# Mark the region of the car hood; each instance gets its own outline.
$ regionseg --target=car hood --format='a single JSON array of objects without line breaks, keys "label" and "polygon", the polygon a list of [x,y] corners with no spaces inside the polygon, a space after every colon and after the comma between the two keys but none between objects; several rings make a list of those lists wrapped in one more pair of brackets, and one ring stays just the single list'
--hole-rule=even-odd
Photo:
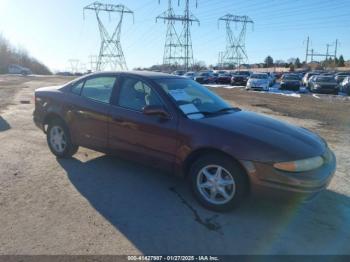
[{"label": "car hood", "polygon": [[201,123],[221,129],[225,134],[227,146],[229,146],[231,151],[241,160],[246,160],[266,162],[278,162],[298,160],[321,155],[325,152],[326,146],[325,142],[317,135],[306,129],[298,127],[267,117],[252,112],[242,111],[220,115],[216,117],[202,118]]}]

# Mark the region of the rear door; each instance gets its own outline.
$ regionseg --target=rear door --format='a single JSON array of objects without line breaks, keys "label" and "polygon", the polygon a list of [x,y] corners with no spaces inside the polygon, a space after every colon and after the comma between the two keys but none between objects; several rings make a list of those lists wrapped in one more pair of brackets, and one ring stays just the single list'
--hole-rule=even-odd
[{"label": "rear door", "polygon": [[135,77],[123,76],[118,87],[118,94],[115,102],[111,109],[111,121],[109,131],[109,146],[115,152],[121,154],[125,157],[150,164],[154,166],[168,170],[172,169],[175,158],[177,143],[177,116],[168,110],[171,116],[170,119],[165,119],[158,116],[143,115],[143,108],[148,105],[161,105],[167,108],[167,106],[153,87],[145,81]]},{"label": "rear door", "polygon": [[70,125],[71,130],[74,141],[79,145],[97,150],[104,151],[107,149],[108,133],[108,125],[110,106],[110,101],[114,87],[115,87],[117,77],[114,75],[99,75],[97,76],[93,76],[87,79],[78,86],[72,88],[73,93],[79,94],[71,105]]}]

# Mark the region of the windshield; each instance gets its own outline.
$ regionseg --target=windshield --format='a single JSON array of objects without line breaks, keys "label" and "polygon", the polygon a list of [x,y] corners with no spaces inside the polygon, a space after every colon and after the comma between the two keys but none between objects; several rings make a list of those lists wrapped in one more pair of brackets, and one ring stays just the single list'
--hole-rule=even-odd
[{"label": "windshield", "polygon": [[320,75],[318,74],[310,74],[306,77],[309,79],[314,76]]},{"label": "windshield", "polygon": [[322,76],[324,77],[320,76],[322,77],[317,77],[316,82],[335,82],[335,79],[332,77]]},{"label": "windshield", "polygon": [[172,99],[181,111],[185,114],[190,118],[194,119],[203,118],[207,113],[209,114],[217,112],[226,109],[231,108],[229,104],[206,88],[194,81],[187,79],[159,79],[155,80]]},{"label": "windshield", "polygon": [[295,75],[285,75],[284,77],[283,75],[283,80],[299,80],[299,77]]},{"label": "windshield", "polygon": [[199,76],[209,76],[209,73],[200,73]]},{"label": "windshield", "polygon": [[253,79],[266,79],[269,77],[265,74],[254,74],[250,77]]},{"label": "windshield", "polygon": [[251,74],[249,72],[245,71],[238,71],[233,74],[237,75],[244,76],[248,76]]}]

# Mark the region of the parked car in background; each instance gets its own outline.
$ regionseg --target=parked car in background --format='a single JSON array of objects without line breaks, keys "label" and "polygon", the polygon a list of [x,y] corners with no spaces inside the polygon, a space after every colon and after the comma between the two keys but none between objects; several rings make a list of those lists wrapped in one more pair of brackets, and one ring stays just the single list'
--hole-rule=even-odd
[{"label": "parked car in background", "polygon": [[300,76],[295,74],[284,74],[281,79],[280,85],[280,89],[282,90],[286,90],[299,91],[300,89],[301,83]]},{"label": "parked car in background", "polygon": [[350,95],[350,76],[349,76],[345,78],[342,82],[339,87],[339,91],[348,95]]},{"label": "parked car in background", "polygon": [[236,71],[232,74],[231,81],[231,85],[234,86],[246,86],[247,83],[250,76],[251,76],[251,72],[247,71]]},{"label": "parked car in background", "polygon": [[311,92],[320,93],[334,94],[338,94],[338,84],[334,77],[330,76],[318,75],[320,76],[315,77],[315,80],[310,83],[310,90]]},{"label": "parked car in background", "polygon": [[186,78],[194,80],[196,75],[196,73],[194,72],[188,72],[183,75],[185,78]]},{"label": "parked car in background", "polygon": [[213,78],[214,83],[217,83],[217,78],[218,80],[219,74],[217,73],[211,73]]},{"label": "parked car in background", "polygon": [[276,73],[270,72],[269,74],[271,81],[270,87],[271,86],[273,86],[276,82],[277,78],[275,74]]},{"label": "parked car in background", "polygon": [[270,86],[270,82],[271,80],[268,74],[264,73],[255,73],[253,74],[252,74],[247,82],[246,89],[248,90],[252,89],[253,90],[268,91]]},{"label": "parked car in background", "polygon": [[216,81],[219,84],[231,84],[231,76],[232,78],[231,74],[227,73],[223,73],[225,74],[219,74]]},{"label": "parked car in background", "polygon": [[335,75],[335,80],[336,80],[338,84],[342,83],[345,78],[349,76],[350,76],[350,72],[340,72]]},{"label": "parked car in background", "polygon": [[265,72],[263,73],[268,75],[269,85],[269,87],[273,86],[276,82],[276,77],[274,73],[269,72]]},{"label": "parked car in background", "polygon": [[307,72],[302,80],[302,82],[304,86],[309,88],[309,79],[314,76],[319,75],[321,74],[317,72],[309,72],[308,74]]},{"label": "parked car in background", "polygon": [[25,76],[28,75],[32,74],[31,70],[30,69],[19,65],[13,64],[12,64],[8,66],[8,73],[11,74],[20,74]]},{"label": "parked car in background", "polygon": [[310,89],[311,84],[316,80],[316,78],[320,75],[313,75],[313,77],[312,75],[308,81],[308,84],[307,89],[311,90]]},{"label": "parked car in background", "polygon": [[276,78],[277,79],[281,79],[281,77],[285,74],[282,72],[276,72],[274,73]]},{"label": "parked car in background", "polygon": [[[33,115],[35,124],[46,133],[48,146],[53,154],[58,158],[70,158],[77,152],[80,146],[110,154],[115,154],[121,158],[148,165],[174,173],[188,180],[197,199],[204,207],[217,211],[226,211],[237,207],[249,193],[274,192],[288,196],[293,200],[296,196],[311,197],[327,188],[336,170],[336,157],[322,138],[308,130],[264,116],[232,107],[221,98],[194,81],[182,77],[152,72],[111,72],[93,74],[76,80],[63,86],[40,88],[35,91],[35,110]],[[146,179],[142,186],[148,188],[156,185]],[[158,188],[152,188],[149,193],[156,192]]]},{"label": "parked car in background", "polygon": [[225,70],[217,70],[213,73],[219,74],[217,75],[229,73]]},{"label": "parked car in background", "polygon": [[204,72],[200,72],[195,76],[194,80],[198,82],[198,83],[205,84],[216,83],[216,77],[211,73],[206,71]]},{"label": "parked car in background", "polygon": [[183,70],[177,70],[173,72],[173,75],[182,76],[187,72]]}]

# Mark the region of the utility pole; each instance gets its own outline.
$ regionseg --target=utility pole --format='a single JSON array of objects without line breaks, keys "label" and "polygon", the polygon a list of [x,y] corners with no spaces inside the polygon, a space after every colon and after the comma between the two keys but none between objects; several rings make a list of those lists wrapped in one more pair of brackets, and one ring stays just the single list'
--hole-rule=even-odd
[{"label": "utility pole", "polygon": [[[95,12],[95,13],[99,28],[101,40],[101,45],[97,63],[96,71],[106,70],[107,67],[112,70],[118,70],[116,69],[126,70],[128,69],[126,63],[123,51],[121,46],[120,39],[122,23],[123,23],[124,14],[129,14],[134,15],[133,11],[132,11],[123,5],[104,4],[99,2],[94,2],[84,8],[84,15],[86,10]],[[108,31],[102,20],[101,13],[107,13],[110,18],[113,13],[119,13],[119,21],[111,35]]]},{"label": "utility pole", "polygon": [[305,64],[309,63],[308,62],[309,47],[309,45],[310,39],[308,35],[307,42],[306,53]]},{"label": "utility pole", "polygon": [[328,61],[329,51],[329,47],[332,45],[328,44],[325,46],[327,46],[326,55],[326,61]]},{"label": "utility pole", "polygon": [[331,55],[333,54],[329,52],[329,47],[333,46],[333,44],[327,44],[326,47],[326,53],[316,53],[312,47],[311,52],[309,52],[309,38],[308,36],[307,42],[306,59],[306,63],[308,60],[309,55],[311,58],[311,62],[315,61],[314,60],[314,57],[322,57],[326,59],[326,61],[329,59],[333,59],[335,60],[337,56],[337,51],[339,43],[338,38],[335,43],[335,48],[334,55]]},{"label": "utility pole", "polygon": [[334,57],[337,58],[337,54],[338,46],[339,42],[337,38],[335,44],[335,48]]},{"label": "utility pole", "polygon": [[[218,24],[220,21],[224,21],[226,25],[226,49],[224,53],[222,58],[223,62],[227,65],[233,65],[239,68],[241,64],[247,60],[248,60],[248,56],[246,50],[245,44],[247,25],[250,24],[254,24],[253,20],[247,16],[238,16],[230,14],[226,14],[218,19]],[[240,30],[238,36],[235,36],[231,28],[231,24],[232,22],[236,24],[236,28],[240,24]]]}]

